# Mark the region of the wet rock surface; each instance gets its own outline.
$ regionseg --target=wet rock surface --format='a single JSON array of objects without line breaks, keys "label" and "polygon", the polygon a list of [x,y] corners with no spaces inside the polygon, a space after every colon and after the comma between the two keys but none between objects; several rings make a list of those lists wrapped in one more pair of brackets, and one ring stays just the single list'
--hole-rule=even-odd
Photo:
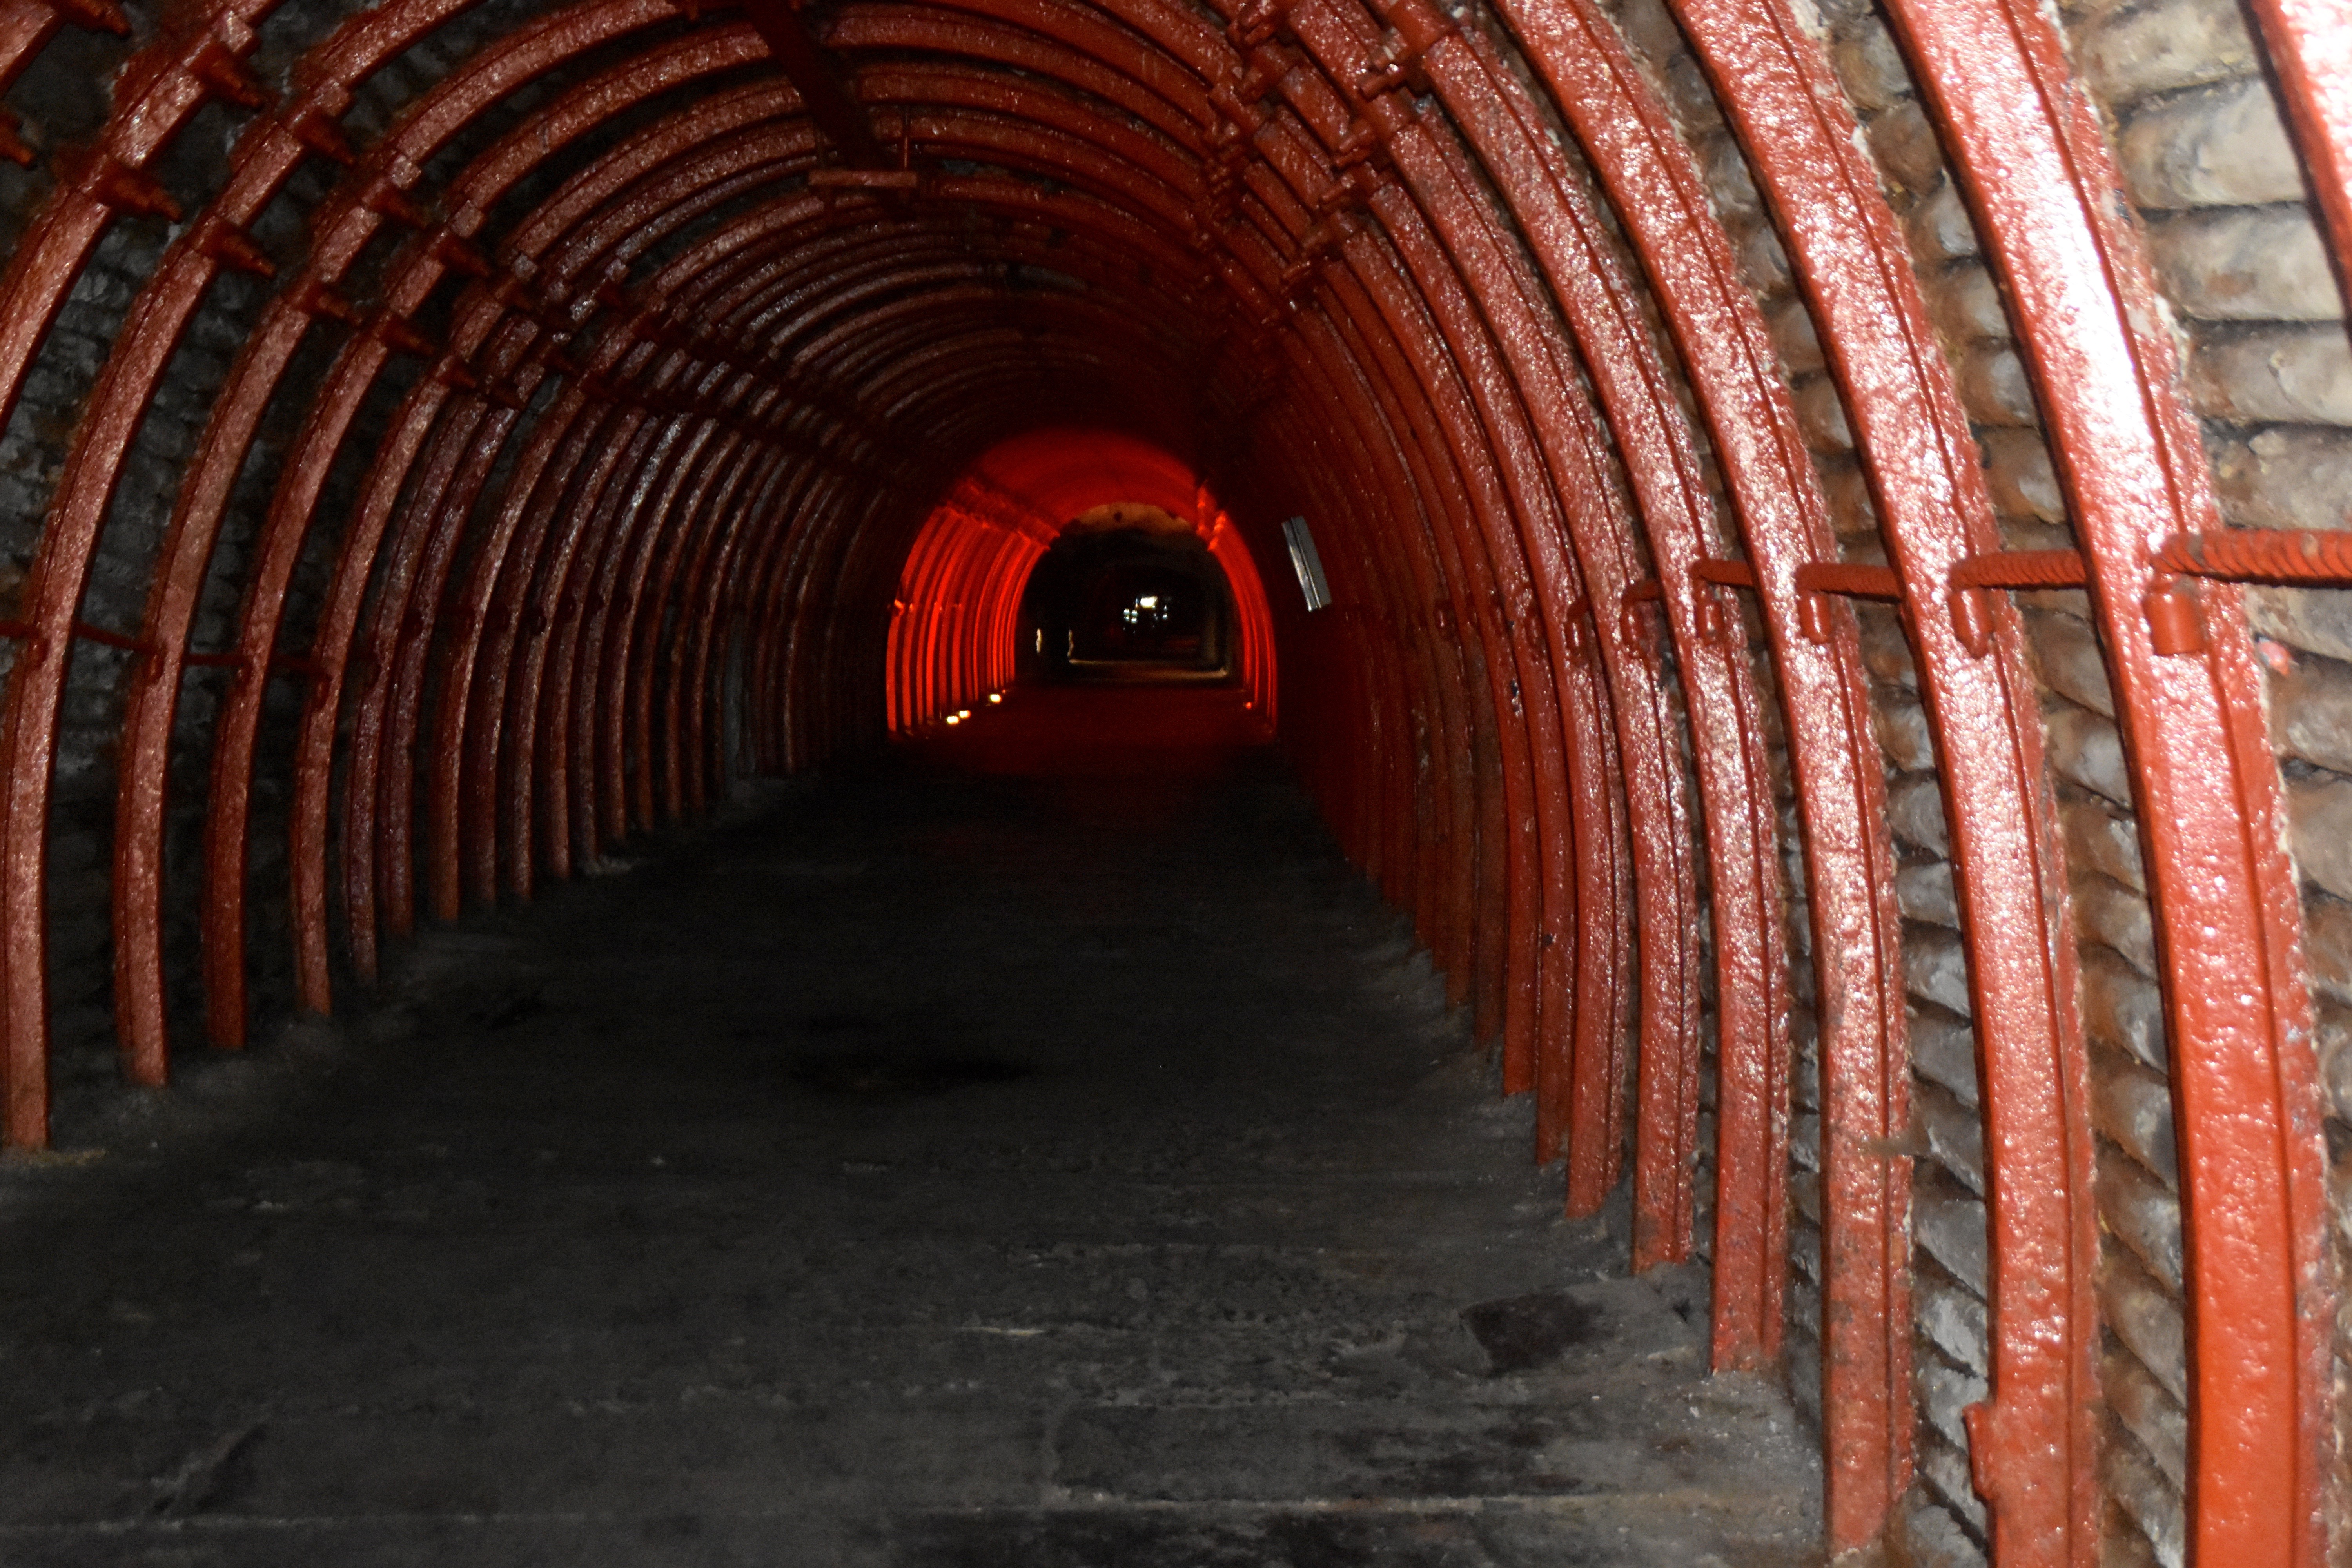
[{"label": "wet rock surface", "polygon": [[633,868],[421,940],[374,1005],[338,1030],[314,1026],[247,1062],[198,1064],[180,1095],[74,1108],[58,1154],[0,1169],[0,1559],[11,1563],[762,1563],[1052,1568],[1318,1568],[1337,1564],[1796,1564],[1811,1560],[1818,1472],[1776,1388],[1705,1373],[1706,1280],[1695,1268],[1626,1279],[1622,1217],[1563,1221],[1558,1172],[1532,1168],[1526,1107],[1507,1102],[1394,918],[1342,863],[1273,759],[1255,752],[1134,776],[975,777],[913,759],[790,789]]}]

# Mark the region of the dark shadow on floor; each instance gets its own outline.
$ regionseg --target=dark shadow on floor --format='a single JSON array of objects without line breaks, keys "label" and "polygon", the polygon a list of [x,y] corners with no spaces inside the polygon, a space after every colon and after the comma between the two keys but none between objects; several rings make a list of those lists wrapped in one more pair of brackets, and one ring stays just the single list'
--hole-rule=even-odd
[{"label": "dark shadow on floor", "polygon": [[[373,1010],[170,1100],[126,1100],[68,1128],[69,1157],[0,1170],[0,1560],[14,1564],[746,1563],[1043,1568],[1798,1564],[1816,1535],[1816,1469],[1777,1390],[1703,1374],[1704,1277],[1692,1268],[1624,1279],[1622,1221],[1564,1222],[1557,1173],[1530,1167],[1525,1107],[1505,1101],[1423,958],[1336,853],[1272,752],[1216,741],[1182,765],[1051,774],[979,723],[951,750],[774,791],[762,811],[678,838],[659,858],[422,938]],[[1108,746],[1100,727],[1048,757]]]}]

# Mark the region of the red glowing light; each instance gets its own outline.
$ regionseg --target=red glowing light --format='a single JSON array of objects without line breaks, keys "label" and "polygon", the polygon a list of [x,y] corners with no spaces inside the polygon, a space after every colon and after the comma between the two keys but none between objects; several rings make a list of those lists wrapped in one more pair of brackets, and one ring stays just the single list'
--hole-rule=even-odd
[{"label": "red glowing light", "polygon": [[971,467],[925,521],[902,569],[891,625],[887,685],[888,721],[895,731],[915,731],[962,712],[1013,684],[1021,600],[1032,570],[1070,520],[1108,502],[1140,503],[1191,521],[1226,577],[1241,630],[1234,670],[1253,710],[1273,725],[1276,698],[1273,622],[1262,581],[1244,542],[1207,487],[1187,465],[1151,444],[1113,433],[1049,427],[1000,444]]}]

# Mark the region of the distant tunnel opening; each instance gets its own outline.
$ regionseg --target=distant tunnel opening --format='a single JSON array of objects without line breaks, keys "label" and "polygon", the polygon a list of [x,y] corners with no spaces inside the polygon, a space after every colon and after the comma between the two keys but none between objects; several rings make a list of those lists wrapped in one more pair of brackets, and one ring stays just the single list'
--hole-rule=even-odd
[{"label": "distant tunnel opening", "polygon": [[1189,528],[1165,513],[1152,519],[1140,509],[1108,508],[1082,516],[1035,564],[1023,594],[1021,625],[1037,678],[1131,681],[1184,679],[1226,679],[1235,662],[1233,600],[1222,570]]},{"label": "distant tunnel opening", "polygon": [[1129,437],[1100,430],[1041,428],[998,445],[959,479],[925,521],[902,567],[891,609],[887,702],[892,731],[914,734],[963,723],[1021,680],[1234,681],[1262,726],[1273,728],[1279,678],[1271,609],[1249,547],[1205,483],[1168,452]]}]

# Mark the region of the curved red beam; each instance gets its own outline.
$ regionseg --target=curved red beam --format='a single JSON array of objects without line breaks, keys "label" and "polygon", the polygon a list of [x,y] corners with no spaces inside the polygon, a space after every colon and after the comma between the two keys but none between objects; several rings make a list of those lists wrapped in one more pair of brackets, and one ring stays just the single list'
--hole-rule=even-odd
[{"label": "curved red beam", "polygon": [[[2280,782],[2263,717],[2261,682],[2236,589],[2212,582],[2195,589],[2160,577],[2150,557],[2170,535],[2212,531],[2220,521],[2195,424],[2173,391],[2178,373],[2148,265],[2108,194],[2119,184],[2091,104],[2070,79],[2062,40],[2040,11],[1995,0],[1897,0],[1891,9],[1943,121],[1957,132],[1956,171],[1987,233],[1989,253],[2015,302],[2020,346],[2032,368],[2079,538],[2134,777],[2164,967],[2191,1305],[2191,1531],[2198,1562],[2319,1564],[2326,1552],[2323,1506],[2333,1448],[2326,1176],[2296,881],[2286,858]],[[1989,1419],[1982,1436],[1998,1456],[2005,1433]]]},{"label": "curved red beam", "polygon": [[1883,1539],[1911,1476],[1906,1165],[1877,1152],[1904,1136],[1909,1121],[1905,1013],[1885,794],[1851,614],[1830,616],[1820,644],[1800,625],[1797,568],[1836,554],[1834,537],[1760,313],[1740,279],[1728,241],[1713,219],[1695,163],[1611,30],[1573,5],[1530,0],[1509,6],[1521,37],[1614,200],[1685,363],[1740,524],[1786,708],[1808,869],[1823,1076],[1824,1394],[1831,1545],[1840,1551],[1870,1547]]}]

